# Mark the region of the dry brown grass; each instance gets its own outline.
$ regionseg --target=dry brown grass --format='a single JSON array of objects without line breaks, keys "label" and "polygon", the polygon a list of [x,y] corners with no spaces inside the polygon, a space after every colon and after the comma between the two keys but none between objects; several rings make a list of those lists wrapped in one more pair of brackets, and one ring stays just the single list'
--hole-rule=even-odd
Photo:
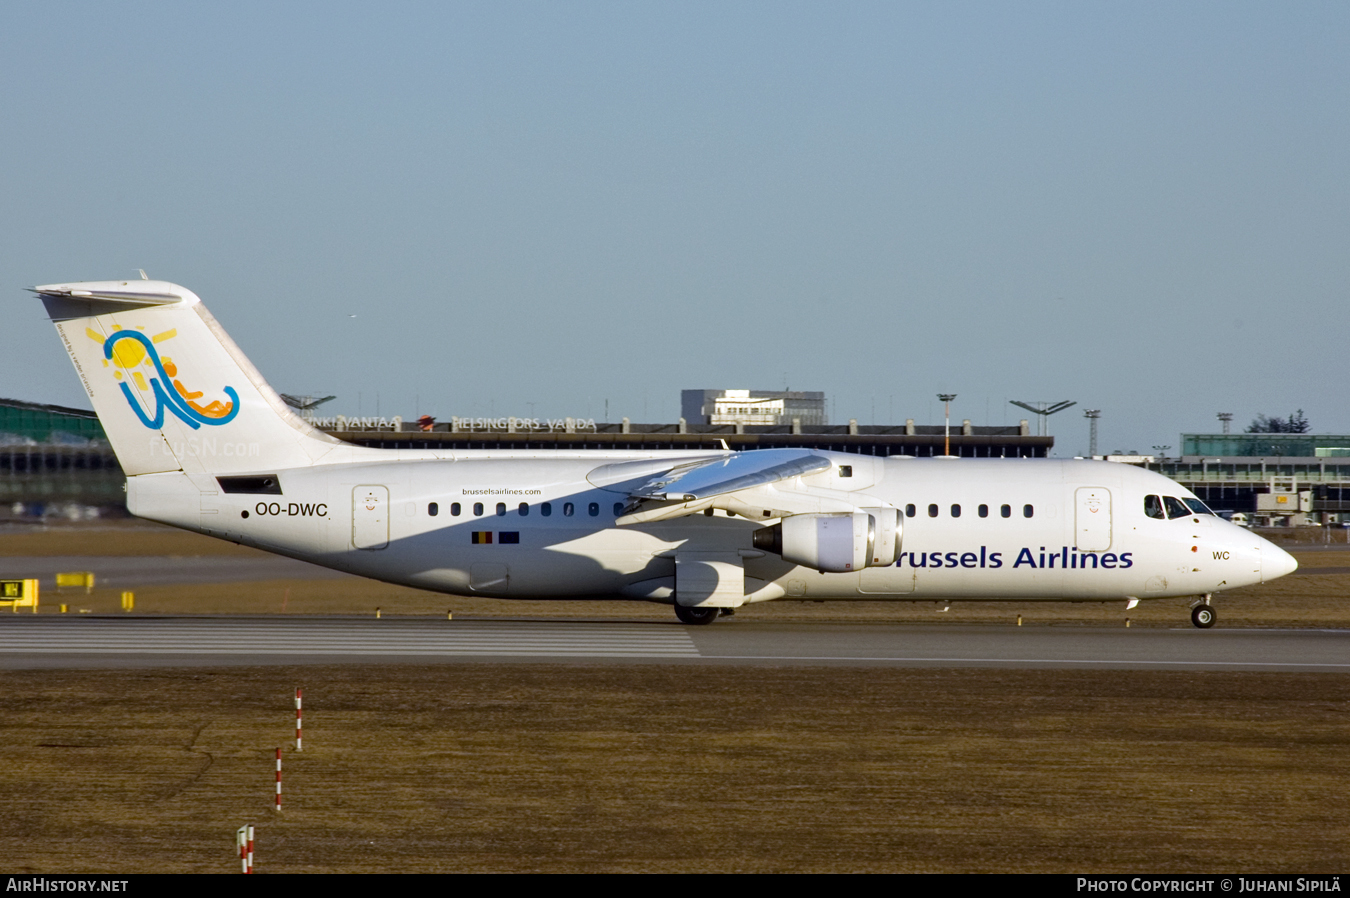
[{"label": "dry brown grass", "polygon": [[[0,854],[10,871],[231,871],[233,829],[255,823],[259,872],[342,871],[1343,871],[1350,862],[1350,709],[1344,676],[1304,674],[737,668],[644,665],[452,664],[127,672],[10,672],[0,702]],[[273,747],[290,745],[293,687],[306,688],[306,751],[286,751],[285,812],[271,812]]]},{"label": "dry brown grass", "polygon": [[80,524],[44,525],[10,525],[0,532],[0,557],[43,557],[67,555],[113,556],[170,556],[235,555],[242,557],[266,557],[265,553],[218,539],[141,520],[127,520]]}]

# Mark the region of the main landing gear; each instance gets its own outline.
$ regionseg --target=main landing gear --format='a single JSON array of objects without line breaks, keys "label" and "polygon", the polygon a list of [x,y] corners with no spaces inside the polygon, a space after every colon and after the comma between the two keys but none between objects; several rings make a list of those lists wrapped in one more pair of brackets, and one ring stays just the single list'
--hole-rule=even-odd
[{"label": "main landing gear", "polygon": [[718,618],[722,609],[715,607],[695,607],[682,605],[677,602],[673,605],[677,618],[683,623],[689,625],[705,625],[710,624]]},{"label": "main landing gear", "polygon": [[1211,595],[1205,595],[1201,602],[1191,608],[1191,618],[1194,626],[1198,628],[1207,629],[1212,627],[1216,620],[1216,614],[1214,609],[1210,604]]}]

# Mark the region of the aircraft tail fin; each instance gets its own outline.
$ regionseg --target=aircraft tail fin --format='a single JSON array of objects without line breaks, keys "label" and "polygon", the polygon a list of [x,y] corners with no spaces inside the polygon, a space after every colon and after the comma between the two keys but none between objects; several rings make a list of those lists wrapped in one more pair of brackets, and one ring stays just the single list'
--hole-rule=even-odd
[{"label": "aircraft tail fin", "polygon": [[311,427],[287,407],[191,291],[164,281],[134,280],[56,284],[30,288],[42,298],[127,476],[182,470],[189,473],[241,473],[310,465],[343,443]]}]

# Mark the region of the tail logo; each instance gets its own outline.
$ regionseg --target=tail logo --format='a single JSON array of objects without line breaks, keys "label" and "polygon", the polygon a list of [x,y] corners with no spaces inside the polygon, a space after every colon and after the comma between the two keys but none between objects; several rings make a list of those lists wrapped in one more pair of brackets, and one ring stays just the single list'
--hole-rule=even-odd
[{"label": "tail logo", "polygon": [[[161,357],[155,345],[176,336],[176,329],[149,337],[138,331],[118,329],[105,339],[102,334],[88,328],[87,336],[103,345],[104,366],[112,366],[121,391],[140,421],[148,428],[159,429],[163,427],[165,408],[194,430],[204,425],[219,426],[232,421],[239,411],[239,397],[232,387],[227,386],[222,390],[229,401],[214,400],[204,405],[197,403],[204,393],[189,391],[178,378],[178,371],[171,358]],[[147,416],[145,408],[154,408],[154,416]]]}]

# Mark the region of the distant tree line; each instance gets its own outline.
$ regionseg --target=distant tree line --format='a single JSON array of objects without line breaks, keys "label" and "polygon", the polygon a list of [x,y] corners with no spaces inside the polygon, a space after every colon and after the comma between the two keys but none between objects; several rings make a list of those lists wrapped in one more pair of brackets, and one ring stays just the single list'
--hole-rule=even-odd
[{"label": "distant tree line", "polygon": [[1310,424],[1301,408],[1286,418],[1276,417],[1269,417],[1264,414],[1259,414],[1246,429],[1246,433],[1283,433],[1300,434],[1310,432]]}]

